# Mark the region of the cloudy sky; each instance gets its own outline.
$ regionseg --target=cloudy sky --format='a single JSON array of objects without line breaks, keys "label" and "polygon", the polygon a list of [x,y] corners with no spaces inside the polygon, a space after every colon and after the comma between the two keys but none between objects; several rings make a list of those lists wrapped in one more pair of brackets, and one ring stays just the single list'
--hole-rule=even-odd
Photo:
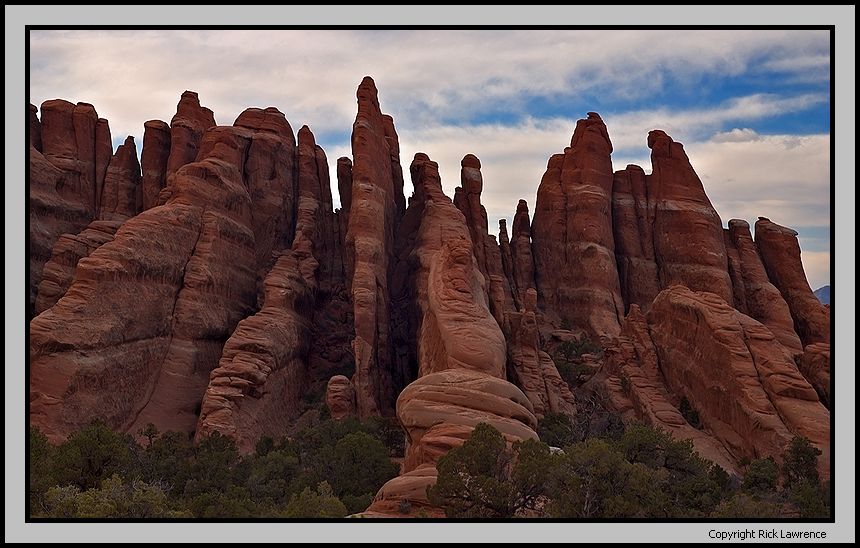
[{"label": "cloudy sky", "polygon": [[230,124],[244,108],[274,106],[285,113],[294,130],[309,124],[334,167],[337,156],[349,155],[349,138],[355,114],[355,90],[364,75],[372,75],[379,89],[382,109],[396,119],[405,173],[415,152],[422,151],[438,162],[447,194],[459,184],[459,160],[467,153],[477,154],[483,165],[485,203],[493,232],[499,218],[511,218],[520,197],[532,204],[548,157],[568,145],[576,120],[592,110],[602,114],[614,145],[613,163],[616,170],[635,162],[651,172],[646,135],[658,127],[682,142],[724,223],[733,217],[754,221],[760,215],[799,230],[806,272],[813,289],[829,283],[829,34],[824,31],[660,31],[497,31],[167,31],[32,31],[31,36],[31,103],[57,98],[90,102],[110,123],[115,147],[129,134],[142,144],[143,121],[155,118],[170,121],[182,90],[198,91],[202,104],[214,110],[218,124]]}]

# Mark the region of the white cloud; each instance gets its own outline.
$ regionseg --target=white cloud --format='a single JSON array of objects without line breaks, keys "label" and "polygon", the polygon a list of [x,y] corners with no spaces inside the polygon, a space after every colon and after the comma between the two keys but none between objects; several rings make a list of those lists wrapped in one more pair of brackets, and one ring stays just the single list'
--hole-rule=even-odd
[{"label": "white cloud", "polygon": [[807,74],[808,61],[792,67],[791,59],[806,58],[817,60],[829,53],[827,31],[667,31],[655,30],[623,31],[421,31],[125,31],[32,31],[31,36],[31,99],[37,104],[57,97],[93,103],[101,115],[109,119],[115,134],[140,136],[143,121],[153,118],[170,120],[181,92],[188,88],[199,92],[202,102],[214,110],[218,123],[229,124],[247,106],[277,106],[297,128],[306,123],[317,131],[348,130],[354,116],[355,87],[366,73],[376,78],[385,111],[392,112],[403,127],[418,127],[494,108],[525,114],[527,97],[594,93],[621,98],[647,97],[661,90],[671,76],[674,85],[695,89],[705,74],[738,75],[748,71],[789,71],[788,76]]},{"label": "white cloud", "polygon": [[749,128],[733,128],[732,130],[725,132],[721,132],[717,133],[712,137],[712,141],[717,142],[747,142],[757,140],[760,138],[758,133],[754,130]]},{"label": "white cloud", "polygon": [[801,257],[807,278],[811,288],[814,291],[825,285],[830,285],[830,252],[823,252],[801,251]]},{"label": "white cloud", "polygon": [[[347,136],[355,116],[355,90],[362,77],[370,73],[376,80],[383,110],[393,115],[400,135],[407,194],[411,191],[407,168],[415,152],[424,151],[440,164],[443,185],[450,196],[459,182],[459,160],[468,152],[482,159],[485,186],[484,199],[493,233],[499,217],[512,217],[518,199],[525,198],[531,207],[548,157],[568,145],[577,117],[529,118],[529,98],[605,96],[615,100],[647,98],[672,86],[695,91],[708,76],[732,77],[750,73],[783,81],[826,82],[829,75],[829,36],[827,31],[752,30],[748,31],[422,31],[31,31],[31,100],[36,104],[57,97],[93,103],[102,117],[108,118],[115,138],[130,134],[141,144],[143,121],[154,118],[170,121],[182,90],[197,90],[204,105],[213,109],[219,124],[230,124],[244,108],[274,106],[284,112],[295,130],[307,123],[318,136],[337,131]],[[735,217],[751,219],[761,214],[792,227],[827,225],[829,137],[759,135],[751,128],[756,120],[804,110],[829,100],[825,93],[778,95],[756,93],[700,108],[679,110],[666,105],[629,112],[603,112],[615,150],[615,169],[634,162],[649,170],[647,131],[659,127],[683,143],[723,220]],[[509,112],[520,121],[511,125],[462,123],[486,111]],[[350,155],[348,140],[323,142],[333,173],[338,156]]]}]

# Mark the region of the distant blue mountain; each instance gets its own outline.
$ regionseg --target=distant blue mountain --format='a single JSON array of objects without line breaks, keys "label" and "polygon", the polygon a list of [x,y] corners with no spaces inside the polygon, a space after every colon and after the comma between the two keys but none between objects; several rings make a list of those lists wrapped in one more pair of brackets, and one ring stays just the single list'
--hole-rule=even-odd
[{"label": "distant blue mountain", "polygon": [[814,292],[814,294],[822,304],[830,304],[830,285],[825,285]]}]

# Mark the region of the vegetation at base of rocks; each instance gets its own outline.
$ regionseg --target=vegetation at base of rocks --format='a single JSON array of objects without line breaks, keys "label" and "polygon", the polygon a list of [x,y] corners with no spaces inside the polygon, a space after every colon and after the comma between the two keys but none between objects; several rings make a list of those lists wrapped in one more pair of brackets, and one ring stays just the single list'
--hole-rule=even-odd
[{"label": "vegetation at base of rocks", "polygon": [[575,388],[581,384],[582,377],[592,372],[588,365],[583,359],[584,354],[590,354],[601,358],[603,351],[601,347],[590,340],[587,335],[583,334],[558,345],[553,353],[552,358],[561,377],[571,388]]},{"label": "vegetation at base of rocks", "polygon": [[[551,450],[546,443],[530,440],[508,444],[500,433],[488,424],[480,424],[466,442],[440,459],[438,481],[428,492],[431,502],[444,508],[447,516],[467,518],[555,517],[573,519],[596,518],[622,518],[717,517],[726,518],[786,516],[792,513],[808,517],[828,516],[826,490],[813,488],[808,458],[810,453],[802,441],[793,442],[782,459],[795,464],[805,474],[781,489],[771,478],[774,466],[752,462],[742,484],[719,467],[694,453],[691,441],[676,441],[664,432],[639,424],[629,425],[619,437],[595,437],[567,444],[561,452]],[[569,439],[572,428],[557,416],[543,421],[543,432],[560,440]]]},{"label": "vegetation at base of rocks", "polygon": [[291,437],[278,440],[267,437],[260,438],[252,455],[241,456],[231,439],[215,433],[196,444],[185,434],[173,432],[160,433],[151,425],[140,431],[141,444],[130,436],[114,432],[103,423],[94,422],[55,447],[36,429],[30,429],[30,469],[29,502],[31,517],[72,518],[167,518],[176,517],[199,518],[281,517],[286,518],[340,517],[365,510],[380,487],[399,472],[399,468],[390,458],[403,455],[403,435],[397,436],[392,419],[378,419],[362,422],[350,417],[342,421],[324,421]]}]

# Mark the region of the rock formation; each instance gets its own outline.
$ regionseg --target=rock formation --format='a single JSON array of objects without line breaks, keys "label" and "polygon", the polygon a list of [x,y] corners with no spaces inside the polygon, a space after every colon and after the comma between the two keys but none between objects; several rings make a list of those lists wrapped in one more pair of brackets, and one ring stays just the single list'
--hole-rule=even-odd
[{"label": "rock formation", "polygon": [[532,232],[536,280],[539,300],[547,313],[570,322],[572,326],[585,329],[594,336],[601,334],[618,335],[624,308],[619,285],[611,217],[613,174],[610,156],[612,148],[607,129],[597,113],[588,113],[588,118],[578,121],[568,149],[551,157],[538,189]]},{"label": "rock formation", "polygon": [[525,200],[519,200],[513,222],[510,246],[512,261],[512,276],[514,283],[514,290],[521,308],[526,299],[528,289],[536,287],[534,270],[535,266],[532,250],[531,231],[528,206]]},{"label": "rock formation", "polygon": [[643,169],[636,165],[628,165],[626,169],[615,172],[613,180],[612,199],[612,217],[616,256],[621,293],[627,311],[634,303],[646,312],[660,290],[658,271],[655,254],[653,227],[656,213],[656,201],[649,196],[649,186]]},{"label": "rock formation", "polygon": [[44,266],[35,304],[35,311],[37,315],[51,307],[66,293],[74,278],[76,266],[81,259],[88,256],[102,245],[112,240],[123,221],[94,221],[78,234],[62,234],[54,246],[50,259]]},{"label": "rock formation", "polygon": [[411,516],[423,511],[438,514],[427,501],[426,488],[435,482],[435,462],[451,448],[462,444],[477,424],[487,422],[501,431],[511,441],[535,437],[536,421],[530,401],[518,388],[505,380],[505,338],[498,324],[490,313],[482,276],[475,258],[465,217],[443,193],[437,164],[419,152],[410,167],[415,192],[405,218],[411,218],[410,212],[420,211],[420,223],[416,231],[412,253],[415,262],[414,285],[421,317],[416,336],[419,378],[402,391],[397,401],[397,415],[406,431],[408,444],[402,475],[391,480],[381,488],[365,515],[397,515],[396,509],[401,501],[409,499]]},{"label": "rock formation", "polygon": [[729,233],[740,260],[743,292],[746,310],[741,310],[768,327],[780,343],[793,354],[801,354],[803,350],[800,339],[795,331],[789,308],[777,289],[770,283],[756,245],[751,236],[748,222],[734,219],[729,221]]},{"label": "rock formation", "polygon": [[[310,344],[310,319],[314,302],[313,288],[309,287],[302,273],[302,269],[314,271],[314,266],[301,264],[298,254],[288,253],[279,258],[264,281],[265,290],[263,307],[259,312],[241,321],[225,344],[217,368],[212,371],[202,402],[200,415],[196,430],[197,440],[216,431],[235,440],[240,451],[250,453],[261,436],[283,436],[297,414],[304,384],[306,360]],[[314,262],[311,256],[305,258],[304,262]]]},{"label": "rock formation", "polygon": [[108,166],[104,180],[100,204],[99,217],[104,220],[125,220],[134,216],[142,210],[143,196],[141,182],[141,171],[133,136],[128,136],[123,144],[118,147]]},{"label": "rock formation", "polygon": [[566,382],[561,378],[551,357],[545,352],[541,350],[540,337],[536,315],[537,295],[535,289],[531,288],[526,293],[523,312],[509,312],[511,333],[508,345],[508,368],[510,380],[523,390],[531,403],[536,417],[541,418],[548,413],[563,413],[569,416],[575,416],[575,400]]},{"label": "rock formation", "polygon": [[664,131],[654,130],[648,134],[648,145],[651,149],[652,173],[647,179],[649,203],[653,196],[655,212],[653,226],[655,253],[659,271],[660,287],[665,288],[675,284],[682,284],[696,291],[707,291],[717,294],[728,303],[733,302],[733,293],[729,274],[721,220],[704,191],[703,185],[690,163],[681,143],[675,142]]},{"label": "rock formation", "polygon": [[831,409],[830,396],[830,388],[831,384],[830,375],[830,343],[814,343],[807,346],[798,360],[798,366],[799,370],[817,392],[823,404]]},{"label": "rock formation", "polygon": [[781,455],[794,435],[805,436],[823,451],[819,466],[825,477],[829,475],[829,413],[821,403],[815,391],[799,372],[789,352],[779,343],[768,328],[735,310],[716,294],[692,291],[682,286],[675,286],[661,292],[648,315],[649,329],[668,390],[677,397],[684,397],[695,406],[704,428],[716,438],[738,459]]},{"label": "rock formation", "polygon": [[327,384],[325,401],[332,419],[339,420],[351,415],[355,413],[355,396],[354,389],[350,380],[346,376],[340,375],[332,376]]},{"label": "rock formation", "polygon": [[478,267],[485,279],[488,294],[490,309],[500,326],[504,327],[505,323],[504,315],[505,311],[513,309],[513,298],[510,285],[503,269],[501,252],[495,238],[488,233],[488,223],[486,210],[480,200],[483,185],[480,160],[472,154],[467,154],[461,162],[461,186],[455,189],[454,203],[465,217]]},{"label": "rock formation", "polygon": [[259,131],[238,127],[221,127],[210,130],[201,142],[200,161],[183,166],[171,178],[164,207],[150,209],[124,223],[110,241],[79,262],[72,286],[60,301],[31,322],[31,421],[53,439],[58,439],[98,416],[115,428],[134,431],[151,421],[161,430],[195,431],[201,399],[211,371],[219,361],[224,343],[256,303],[255,258],[252,205],[243,169],[250,145]]},{"label": "rock formation", "polygon": [[[398,139],[392,117],[382,114],[374,81],[368,77],[358,86],[351,158],[339,158],[336,170],[341,209],[334,211],[328,161],[307,125],[295,135],[285,116],[275,108],[247,108],[231,126],[219,126],[194,92],[183,92],[170,126],[157,120],[146,122],[140,163],[131,136],[112,154],[109,126],[89,104],[53,100],[28,110],[30,206],[30,320],[30,421],[56,442],[98,417],[119,431],[135,434],[147,423],[202,438],[216,432],[234,439],[241,453],[251,452],[260,436],[280,437],[319,418],[324,403],[333,419],[396,414],[409,441],[401,474],[381,488],[365,516],[443,515],[427,501],[426,488],[435,482],[437,459],[466,440],[480,421],[496,426],[510,442],[536,437],[537,419],[549,413],[573,414],[590,400],[574,400],[593,391],[626,420],[642,420],[692,442],[698,453],[737,474],[744,460],[780,455],[794,435],[806,436],[823,452],[818,469],[829,477],[830,336],[829,309],[819,304],[805,279],[796,232],[760,218],[753,241],[747,222],[734,220],[724,229],[680,143],[659,130],[651,131],[652,175],[633,165],[612,173],[609,133],[596,113],[578,122],[569,147],[550,158],[538,191],[533,220],[525,200],[519,200],[511,229],[500,220],[498,242],[489,233],[480,160],[469,153],[461,162],[461,183],[450,200],[443,192],[437,164],[418,152],[409,167],[414,191],[406,202]],[[582,357],[588,371],[569,387],[548,354],[556,345],[577,339],[584,332],[599,349]]]},{"label": "rock formation", "polygon": [[73,104],[63,100],[48,100],[41,105],[41,121],[37,118],[33,106],[29,108],[31,137],[30,158],[30,197],[29,302],[31,313],[35,310],[35,300],[44,264],[50,259],[53,247],[60,235],[66,233],[77,234],[94,219],[97,213],[99,185],[104,179],[107,164],[104,159],[111,156],[110,136],[106,121],[99,119],[93,106],[86,103]]},{"label": "rock formation", "polygon": [[192,91],[184,91],[177,106],[177,111],[170,123],[170,151],[167,162],[167,174],[172,175],[181,167],[197,159],[204,131],[209,128],[215,126],[214,114],[210,109],[201,106],[197,93]]},{"label": "rock formation", "polygon": [[830,342],[830,312],[814,295],[804,273],[796,231],[779,225],[761,216],[755,225],[755,241],[761,254],[761,258],[770,280],[779,290],[789,307],[796,331],[804,345]]},{"label": "rock formation", "polygon": [[390,379],[392,349],[389,343],[389,317],[388,272],[394,245],[394,234],[404,199],[402,195],[402,175],[399,183],[392,161],[394,151],[391,146],[396,139],[390,117],[386,118],[380,110],[376,86],[371,77],[365,77],[357,90],[358,112],[353,128],[352,141],[353,159],[348,228],[346,234],[346,252],[351,258],[352,278],[351,282],[355,332],[352,348],[356,366],[353,381],[356,392],[358,415],[364,417],[385,412],[394,392]]},{"label": "rock formation", "polygon": [[142,171],[142,208],[147,209],[159,205],[158,200],[159,194],[166,185],[167,173],[167,164],[171,148],[171,135],[170,126],[161,120],[150,120],[144,123],[143,145],[140,162]]}]

